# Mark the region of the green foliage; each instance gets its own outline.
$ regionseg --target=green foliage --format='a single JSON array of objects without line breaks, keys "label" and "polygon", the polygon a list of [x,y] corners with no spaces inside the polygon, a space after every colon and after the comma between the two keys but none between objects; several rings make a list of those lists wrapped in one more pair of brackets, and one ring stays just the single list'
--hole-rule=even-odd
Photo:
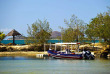
[{"label": "green foliage", "polygon": [[73,16],[70,18],[70,21],[64,20],[64,21],[67,26],[67,28],[65,29],[63,29],[62,36],[63,36],[63,40],[66,42],[73,42],[74,40],[78,41],[79,40],[83,40],[84,36],[84,31],[85,33],[84,29],[85,31],[85,25],[83,24],[85,24],[82,20],[78,19],[75,15],[71,15]]},{"label": "green foliage", "polygon": [[92,41],[93,39],[95,41],[97,38],[98,34],[99,34],[97,30],[98,30],[99,26],[97,24],[97,20],[96,22],[97,18],[95,18],[91,20],[93,21],[89,22],[91,23],[87,25],[87,28],[85,32],[88,38],[88,39]]},{"label": "green foliage", "polygon": [[106,13],[101,14],[103,13],[98,14],[95,18],[93,18],[89,24],[88,23],[86,33],[87,37],[91,40],[100,39],[102,40],[103,38],[105,43],[110,45],[110,13],[108,12],[104,12]]},{"label": "green foliage", "polygon": [[110,14],[106,13],[103,14],[102,23],[100,27],[100,32],[99,35],[100,33],[100,38],[104,39],[104,43],[105,42],[110,45]]},{"label": "green foliage", "polygon": [[5,34],[2,33],[4,32],[0,32],[0,42],[5,38]]},{"label": "green foliage", "polygon": [[26,41],[28,43],[26,44],[31,43],[36,43],[34,44],[38,43],[36,44],[42,44],[47,42],[47,39],[50,39],[51,34],[52,30],[49,26],[49,22],[47,22],[47,20],[42,21],[38,19],[36,22],[31,25],[31,28],[28,24],[28,31],[27,29],[28,37]]},{"label": "green foliage", "polygon": [[71,28],[67,28],[69,29],[65,29],[62,33],[63,39],[65,42],[71,42],[75,40],[74,32],[75,34],[74,30],[73,32]]}]

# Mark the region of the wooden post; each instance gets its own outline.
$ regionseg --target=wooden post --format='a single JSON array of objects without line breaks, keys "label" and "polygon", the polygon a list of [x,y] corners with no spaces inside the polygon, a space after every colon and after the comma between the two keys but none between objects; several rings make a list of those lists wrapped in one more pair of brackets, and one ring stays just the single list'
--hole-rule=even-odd
[{"label": "wooden post", "polygon": [[78,45],[78,54],[79,52],[79,43]]},{"label": "wooden post", "polygon": [[44,44],[44,53],[45,51],[45,42]]},{"label": "wooden post", "polygon": [[13,46],[15,43],[15,38],[13,34]]},{"label": "wooden post", "polygon": [[56,49],[56,43],[55,45],[55,51]]},{"label": "wooden post", "polygon": [[51,48],[51,42],[50,44],[50,50]]},{"label": "wooden post", "polygon": [[61,45],[61,52],[62,50],[62,43]]}]

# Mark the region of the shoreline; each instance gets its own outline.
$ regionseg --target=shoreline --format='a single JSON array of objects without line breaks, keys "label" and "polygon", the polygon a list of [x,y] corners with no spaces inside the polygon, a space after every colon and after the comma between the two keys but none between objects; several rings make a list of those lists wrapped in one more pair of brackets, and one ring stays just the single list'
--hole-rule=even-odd
[{"label": "shoreline", "polygon": [[36,56],[38,54],[47,54],[47,52],[43,52],[31,51],[18,51],[14,52],[0,52],[0,57],[5,56]]},{"label": "shoreline", "polygon": [[[40,48],[36,49],[34,48],[38,48],[33,46],[35,45],[6,45],[8,46],[4,45],[0,45],[0,56],[36,56],[38,54],[47,54],[47,51],[43,52],[45,51],[39,51]],[[108,52],[106,50],[108,47],[109,46],[105,47],[100,43],[96,43],[95,45],[94,44],[91,44],[80,45],[80,47],[79,47],[81,50],[86,49],[92,52],[94,52],[94,55],[99,57],[100,56],[106,55]],[[93,49],[93,45],[94,45],[94,47],[96,48]]]}]

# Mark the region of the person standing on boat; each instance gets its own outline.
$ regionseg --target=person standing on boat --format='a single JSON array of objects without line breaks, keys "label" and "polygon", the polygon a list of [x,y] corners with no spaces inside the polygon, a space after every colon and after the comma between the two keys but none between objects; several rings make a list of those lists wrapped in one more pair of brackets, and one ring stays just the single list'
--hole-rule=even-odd
[{"label": "person standing on boat", "polygon": [[49,50],[52,50],[50,47]]},{"label": "person standing on boat", "polygon": [[69,54],[71,51],[68,49],[66,49],[66,54]]},{"label": "person standing on boat", "polygon": [[67,55],[68,51],[67,53],[67,48],[65,48],[65,52]]}]

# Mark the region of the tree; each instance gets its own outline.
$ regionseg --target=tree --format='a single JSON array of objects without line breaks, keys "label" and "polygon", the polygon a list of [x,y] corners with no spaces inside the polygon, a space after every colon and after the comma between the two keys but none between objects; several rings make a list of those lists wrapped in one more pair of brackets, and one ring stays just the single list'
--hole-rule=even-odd
[{"label": "tree", "polygon": [[87,35],[89,39],[91,39],[95,41],[97,39],[101,39],[102,40],[103,38],[104,42],[105,43],[110,45],[110,13],[109,12],[106,12],[98,14],[95,18],[93,18],[89,24],[86,26],[88,27],[86,31],[86,35]]},{"label": "tree", "polygon": [[106,12],[105,14],[104,12],[102,19],[102,23],[100,27],[100,32],[99,35],[100,33],[100,38],[104,39],[104,41],[105,43],[110,45],[110,14]]},{"label": "tree", "polygon": [[43,44],[46,43],[48,39],[50,39],[51,34],[52,30],[49,26],[49,22],[47,22],[47,20],[42,21],[38,19],[36,22],[31,25],[31,28],[28,24],[28,31],[27,29],[28,37],[27,41],[28,40],[27,42],[30,43],[30,42],[33,43],[37,44],[35,43],[39,44]]},{"label": "tree", "polygon": [[91,24],[87,25],[87,28],[85,32],[87,36],[87,39],[94,42],[93,47],[94,50],[95,41],[97,38],[96,33],[97,35],[97,33],[96,29],[98,29],[94,27],[96,26],[92,24],[94,23],[89,23]]},{"label": "tree", "polygon": [[74,41],[76,36],[75,35],[74,37],[75,33],[72,28],[68,28],[68,29],[63,30],[62,35],[64,41],[67,42],[73,42]]},{"label": "tree", "polygon": [[100,34],[99,28],[100,24],[98,22],[98,18],[96,17],[97,18],[93,18],[89,24],[88,24],[85,32],[89,40],[93,41],[95,44],[95,40],[99,37],[99,32]]},{"label": "tree", "polygon": [[4,32],[0,32],[0,44],[1,42],[5,37],[5,34],[2,33]]},{"label": "tree", "polygon": [[109,50],[110,48],[110,7],[108,7],[108,11],[103,13],[100,13],[98,16],[98,20],[101,25],[99,31],[100,29],[100,31],[99,35],[101,39],[103,39],[105,44],[109,45]]},{"label": "tree", "polygon": [[63,34],[63,40],[66,41],[71,42],[75,40],[78,42],[79,38],[81,40],[83,40],[84,34],[84,24],[85,24],[82,20],[78,19],[75,15],[72,15],[71,19],[70,17],[70,21],[64,20],[64,21],[67,26],[67,27],[68,28],[64,29]]}]

